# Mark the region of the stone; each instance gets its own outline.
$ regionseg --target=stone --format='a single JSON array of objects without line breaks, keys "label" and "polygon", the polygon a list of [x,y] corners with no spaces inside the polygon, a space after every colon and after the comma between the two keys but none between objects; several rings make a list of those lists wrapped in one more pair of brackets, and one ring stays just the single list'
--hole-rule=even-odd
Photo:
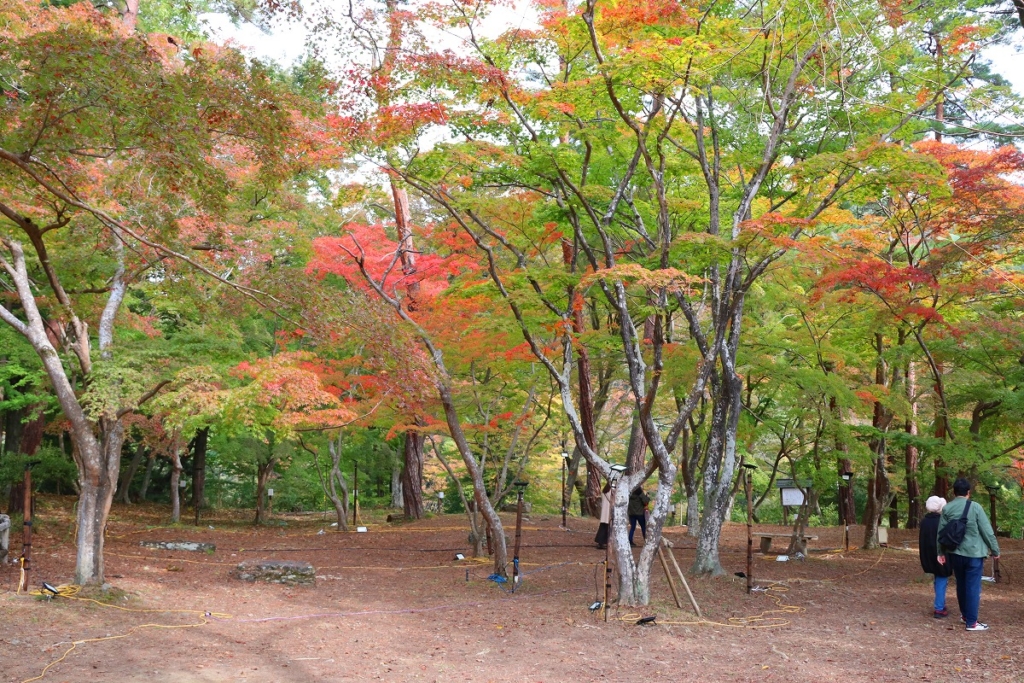
[{"label": "stone", "polygon": [[175,551],[202,552],[212,552],[216,550],[216,544],[208,543],[185,541],[142,541],[138,544],[143,547]]},{"label": "stone", "polygon": [[262,581],[273,583],[292,585],[313,585],[315,580],[315,568],[307,562],[280,560],[249,560],[239,564],[231,574],[236,578],[249,582]]},{"label": "stone", "polygon": [[[518,508],[518,502],[511,502],[505,504],[501,506],[501,511],[504,512],[513,513],[517,512]],[[523,510],[524,514],[529,514],[532,510],[532,505],[530,502],[524,501],[523,506]]]}]

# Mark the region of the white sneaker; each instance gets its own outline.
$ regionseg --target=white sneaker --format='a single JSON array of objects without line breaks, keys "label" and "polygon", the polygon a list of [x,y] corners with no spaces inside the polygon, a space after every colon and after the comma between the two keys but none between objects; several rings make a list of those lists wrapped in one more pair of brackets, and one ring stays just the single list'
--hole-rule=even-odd
[{"label": "white sneaker", "polygon": [[966,626],[966,631],[985,631],[989,629],[989,625],[979,622],[974,623],[976,624]]}]

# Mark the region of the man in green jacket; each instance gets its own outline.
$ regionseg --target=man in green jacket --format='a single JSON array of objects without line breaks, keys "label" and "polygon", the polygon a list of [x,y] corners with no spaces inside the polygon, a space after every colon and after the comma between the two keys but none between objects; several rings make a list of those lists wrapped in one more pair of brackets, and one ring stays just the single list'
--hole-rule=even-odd
[{"label": "man in green jacket", "polygon": [[[966,521],[966,531],[962,542],[954,549],[948,551],[948,556],[938,555],[938,562],[943,565],[947,560],[951,563],[956,582],[957,599],[962,619],[965,623],[967,631],[988,631],[988,625],[978,621],[983,562],[991,550],[993,558],[998,559],[1000,552],[995,533],[981,505],[970,504]],[[953,489],[956,498],[943,508],[937,531],[939,538],[948,523],[961,517],[965,506],[970,503],[970,482],[963,478],[959,478],[954,482]]]}]

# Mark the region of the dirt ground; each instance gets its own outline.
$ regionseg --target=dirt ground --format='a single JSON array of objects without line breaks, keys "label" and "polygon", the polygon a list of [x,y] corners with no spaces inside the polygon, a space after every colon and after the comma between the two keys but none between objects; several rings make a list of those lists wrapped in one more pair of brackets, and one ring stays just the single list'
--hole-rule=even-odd
[{"label": "dirt ground", "polygon": [[[746,595],[744,580],[731,575],[745,569],[745,526],[729,525],[723,533],[722,562],[730,577],[689,581],[705,620],[675,606],[659,564],[651,605],[641,610],[611,610],[608,623],[587,609],[598,593],[601,552],[593,546],[594,522],[569,518],[570,532],[559,528],[560,518],[536,515],[524,522],[521,558],[524,579],[514,595],[487,578],[490,565],[453,559],[456,552],[468,553],[465,517],[447,515],[396,527],[370,518],[368,533],[334,533],[322,515],[275,517],[286,525],[254,529],[245,519],[214,515],[197,528],[160,526],[166,511],[151,507],[115,507],[108,530],[106,567],[112,590],[103,598],[108,604],[15,595],[17,568],[0,568],[0,681],[23,682],[44,674],[42,681],[165,681],[169,683],[452,680],[493,681],[1024,681],[1024,543],[1003,538],[1002,583],[984,585],[980,617],[992,627],[987,633],[967,633],[959,623],[953,586],[949,589],[950,618],[936,621],[931,614],[932,586],[918,565],[916,531],[891,530],[887,550],[839,552],[841,529],[819,528],[807,560],[782,562],[755,552],[754,577],[769,590]],[[31,576],[32,584],[68,582],[74,563],[71,500],[46,499],[39,504]],[[304,560],[317,567],[315,587],[244,583],[229,576],[236,563],[253,559]],[[216,543],[212,554],[150,550],[139,546],[141,540],[190,540]],[[667,531],[683,569],[692,564],[694,541],[678,528]],[[656,615],[656,625],[636,626],[639,616]],[[20,550],[20,535],[12,535],[12,550]],[[514,516],[504,519],[512,535]]]}]

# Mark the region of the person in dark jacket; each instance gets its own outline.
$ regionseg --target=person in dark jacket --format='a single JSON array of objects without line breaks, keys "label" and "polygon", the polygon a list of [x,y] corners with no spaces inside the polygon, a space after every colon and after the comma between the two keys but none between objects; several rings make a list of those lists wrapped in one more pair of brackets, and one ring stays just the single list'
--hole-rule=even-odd
[{"label": "person in dark jacket", "polygon": [[924,572],[934,575],[934,618],[943,618],[947,616],[948,612],[946,608],[946,594],[948,579],[952,572],[951,565],[947,562],[941,565],[938,560],[939,552],[937,541],[937,532],[942,510],[946,504],[946,499],[936,496],[932,496],[926,500],[926,509],[927,513],[920,523],[919,548],[921,566]]},{"label": "person in dark jacket", "polygon": [[635,545],[633,540],[636,527],[639,522],[645,542],[646,540],[646,512],[650,499],[641,486],[632,491],[629,500],[627,509],[630,521],[629,542],[631,546]]}]

